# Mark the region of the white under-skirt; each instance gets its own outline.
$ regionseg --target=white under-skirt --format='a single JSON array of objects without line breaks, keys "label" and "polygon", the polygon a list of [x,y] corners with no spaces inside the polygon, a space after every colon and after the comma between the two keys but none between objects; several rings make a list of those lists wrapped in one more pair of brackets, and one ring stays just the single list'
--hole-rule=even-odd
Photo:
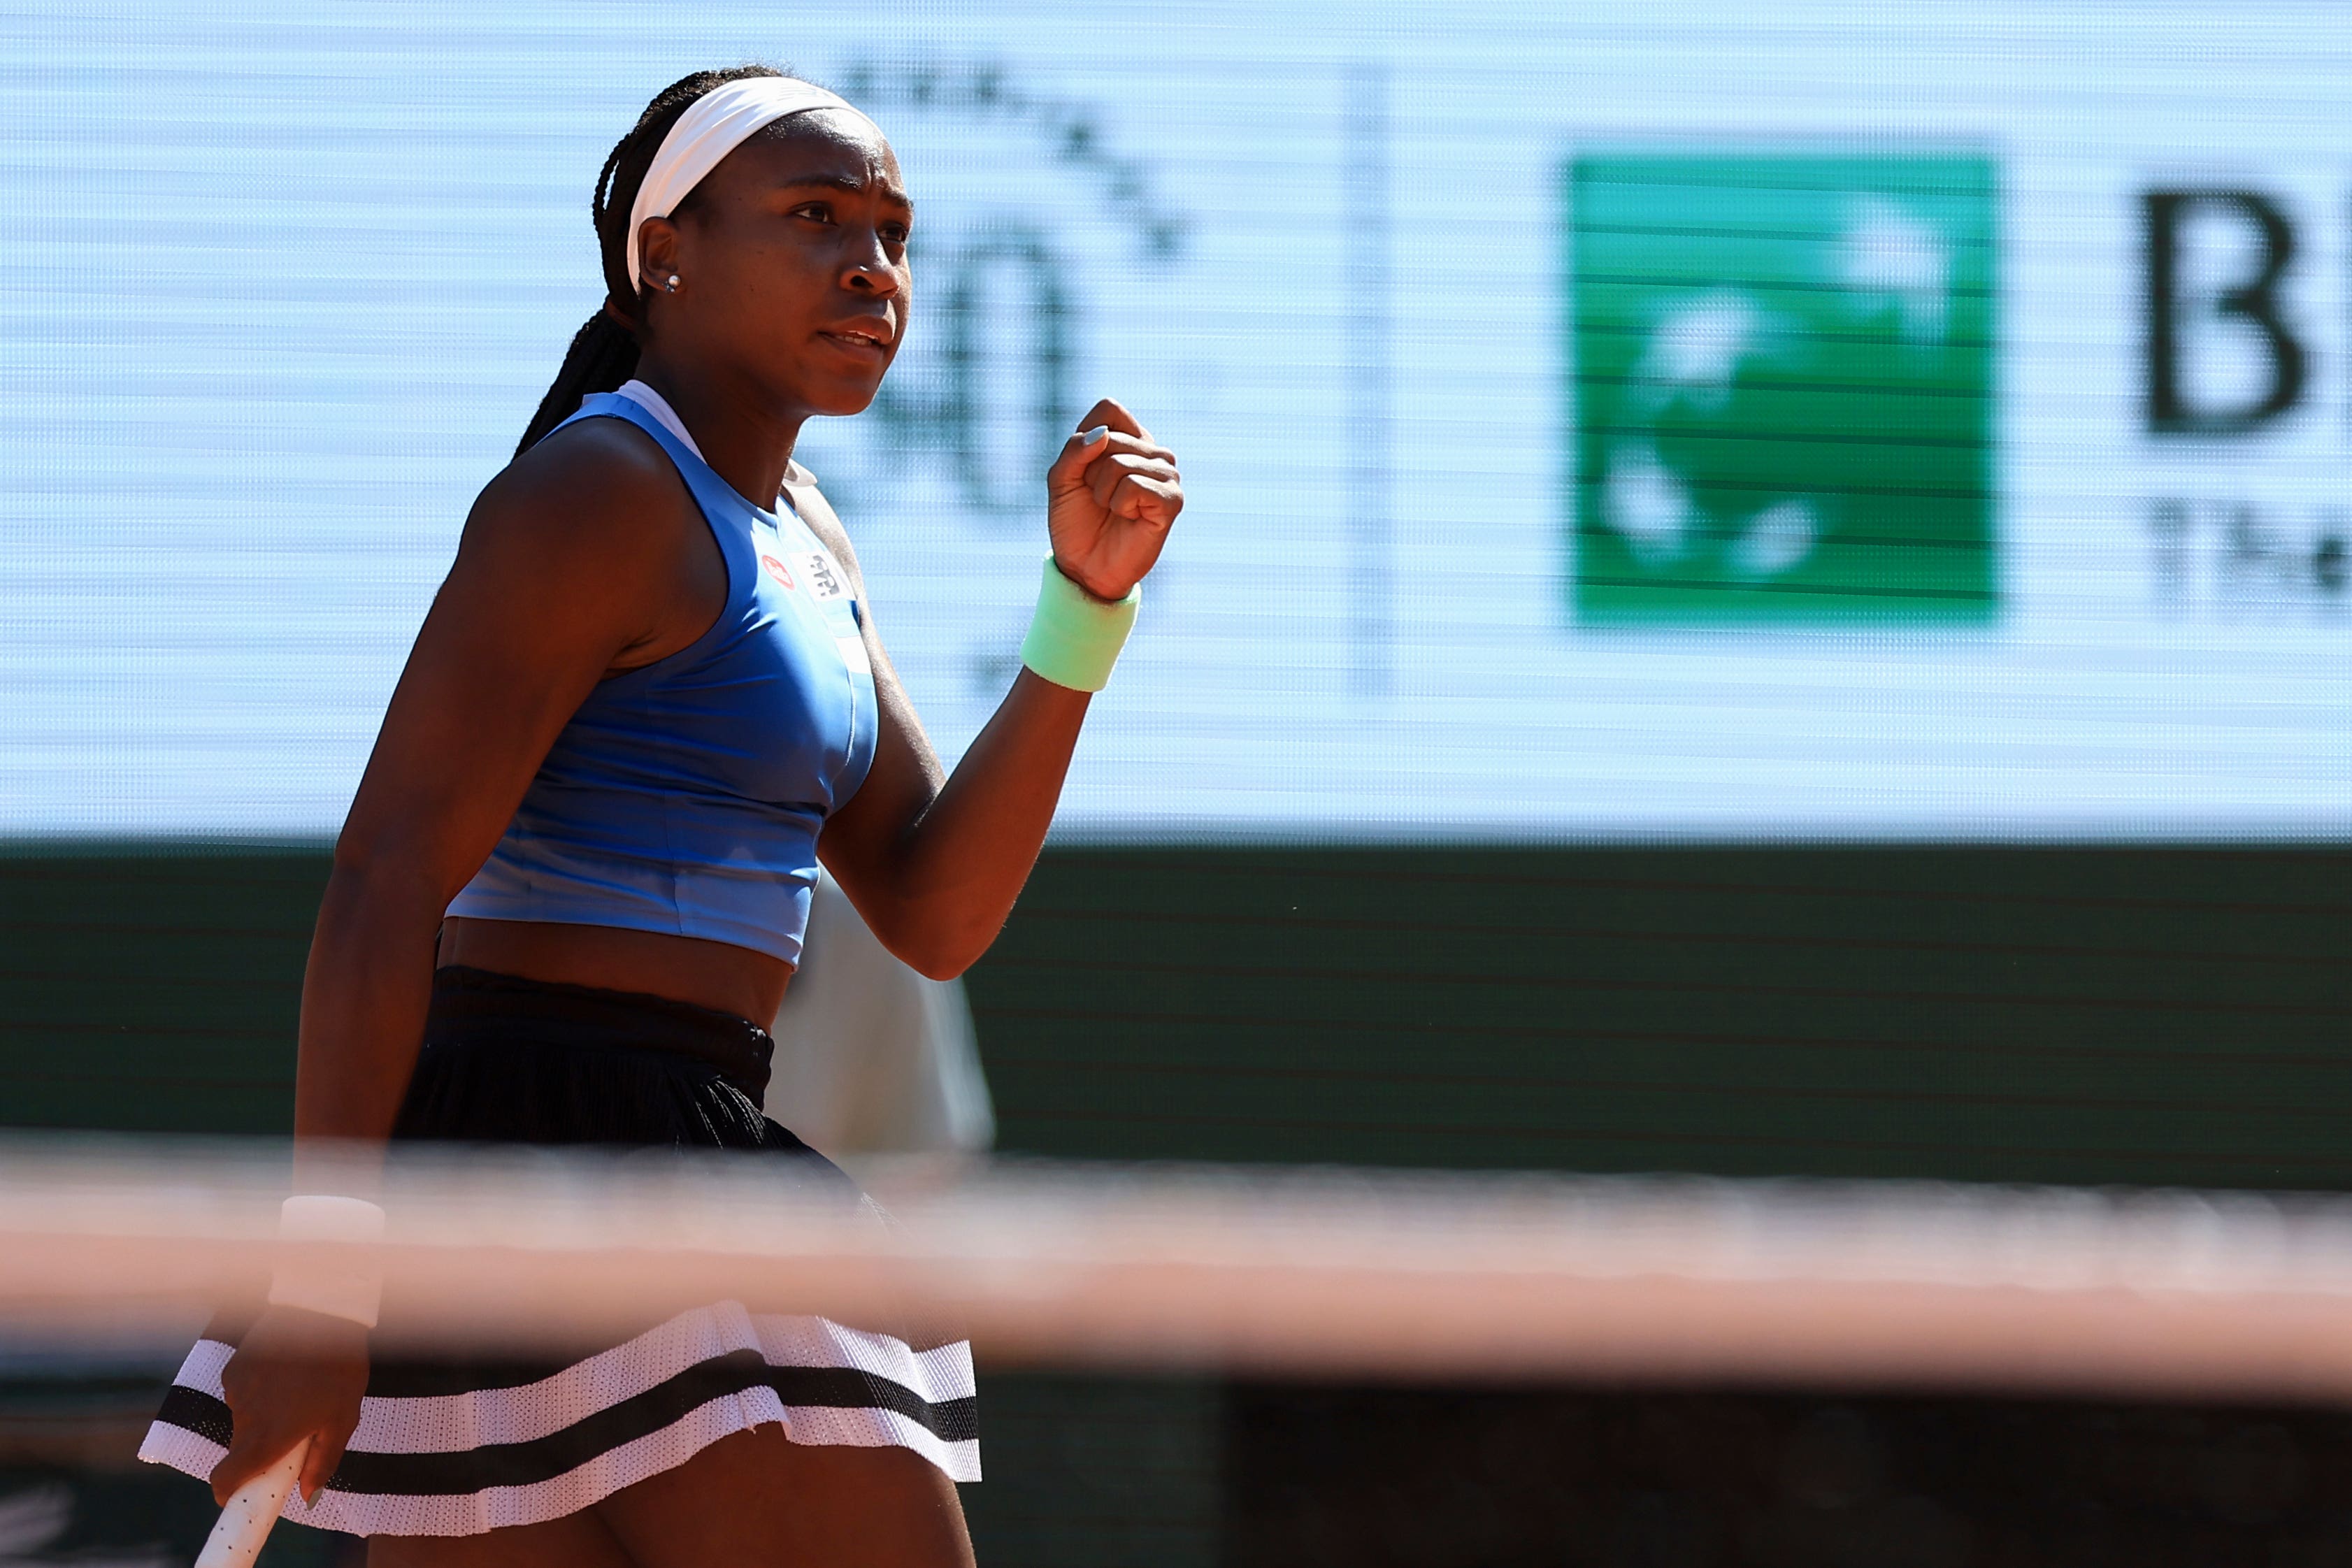
[{"label": "white under-skirt", "polygon": [[[958,1482],[980,1479],[975,1388],[969,1344],[960,1341],[917,1352],[901,1340],[804,1315],[753,1314],[733,1302],[687,1312],[615,1347],[523,1382],[491,1366],[435,1366],[425,1377],[376,1376],[342,1461],[314,1505],[291,1496],[282,1516],[304,1524],[362,1535],[465,1535],[557,1519],[685,1461],[720,1437],[773,1424],[799,1444],[912,1448]],[[190,1352],[139,1455],[204,1479],[226,1452],[232,1427],[220,1377],[234,1347],[206,1337]]]}]

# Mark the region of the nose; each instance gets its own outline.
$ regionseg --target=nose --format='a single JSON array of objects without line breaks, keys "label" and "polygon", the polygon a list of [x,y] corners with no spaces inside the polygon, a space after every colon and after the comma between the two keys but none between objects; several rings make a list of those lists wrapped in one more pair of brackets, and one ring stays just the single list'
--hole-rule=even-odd
[{"label": "nose", "polygon": [[899,276],[878,234],[868,229],[860,240],[852,241],[845,256],[842,285],[852,291],[877,298],[896,296],[901,286]]}]

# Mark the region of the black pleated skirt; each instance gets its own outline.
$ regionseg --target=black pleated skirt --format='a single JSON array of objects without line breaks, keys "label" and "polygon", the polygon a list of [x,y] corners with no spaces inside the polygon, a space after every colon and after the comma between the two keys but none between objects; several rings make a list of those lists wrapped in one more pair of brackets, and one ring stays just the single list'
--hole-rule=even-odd
[{"label": "black pleated skirt", "polygon": [[[959,1481],[979,1479],[976,1407],[969,1345],[959,1342],[918,1350],[899,1338],[804,1315],[755,1313],[724,1301],[677,1315],[619,1344],[570,1362],[382,1360],[373,1368],[360,1423],[336,1476],[312,1506],[293,1496],[284,1517],[362,1535],[461,1535],[561,1517],[687,1459],[720,1437],[776,1423],[796,1442],[913,1448]],[[857,1195],[847,1176],[761,1112],[773,1041],[749,1019],[660,998],[533,981],[458,967],[437,972],[424,1047],[393,1134],[396,1140],[743,1151],[776,1160],[779,1178]],[[235,1346],[210,1330],[188,1355],[141,1451],[141,1458],[206,1478],[232,1437],[220,1377]]]}]

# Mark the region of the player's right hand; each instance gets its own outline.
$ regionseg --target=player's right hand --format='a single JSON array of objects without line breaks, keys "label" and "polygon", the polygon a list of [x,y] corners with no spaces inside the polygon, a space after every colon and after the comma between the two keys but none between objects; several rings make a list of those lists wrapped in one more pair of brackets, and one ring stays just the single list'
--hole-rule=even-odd
[{"label": "player's right hand", "polygon": [[296,1485],[306,1500],[311,1502],[337,1467],[358,1421],[370,1365],[366,1328],[354,1322],[295,1308],[272,1305],[253,1324],[222,1374],[225,1396],[233,1416],[234,1441],[210,1476],[215,1500],[224,1504],[242,1484],[270,1467],[306,1438],[311,1446]]}]

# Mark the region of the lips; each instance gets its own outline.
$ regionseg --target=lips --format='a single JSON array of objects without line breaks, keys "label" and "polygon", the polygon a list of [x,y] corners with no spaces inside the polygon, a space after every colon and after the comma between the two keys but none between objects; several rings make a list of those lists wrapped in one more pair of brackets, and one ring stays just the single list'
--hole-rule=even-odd
[{"label": "lips", "polygon": [[882,319],[839,323],[833,327],[820,330],[818,336],[854,353],[879,356],[888,351],[892,335],[890,325]]}]

